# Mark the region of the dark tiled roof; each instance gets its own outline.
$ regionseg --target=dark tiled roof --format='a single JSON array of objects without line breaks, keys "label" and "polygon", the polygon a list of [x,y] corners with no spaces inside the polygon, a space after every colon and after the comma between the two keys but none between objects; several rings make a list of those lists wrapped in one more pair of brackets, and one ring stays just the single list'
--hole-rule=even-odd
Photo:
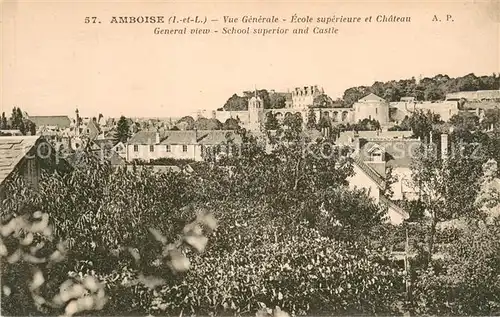
[{"label": "dark tiled roof", "polygon": [[5,136],[0,138],[0,184],[11,174],[19,163],[24,157],[36,144],[40,137],[38,136]]},{"label": "dark tiled roof", "polygon": [[183,131],[165,131],[161,138],[162,139],[160,143],[163,144],[196,144],[196,135],[197,133],[193,130],[187,130]]},{"label": "dark tiled roof", "polygon": [[409,214],[402,208],[394,202],[392,201],[384,195],[380,195],[379,199],[380,203],[386,205],[386,206],[391,208],[395,211],[401,215],[406,219],[410,218],[409,217]]},{"label": "dark tiled roof", "polygon": [[131,144],[152,145],[156,144],[156,132],[146,131],[140,131],[135,134],[131,138],[128,143]]},{"label": "dark tiled roof", "polygon": [[385,182],[383,178],[369,166],[363,162],[363,160],[357,155],[352,156],[354,163],[355,164],[369,177],[376,183],[378,187],[383,188],[385,187]]},{"label": "dark tiled roof", "polygon": [[71,124],[71,121],[68,116],[29,116],[29,120],[35,123],[36,127],[49,126],[55,126],[62,129],[69,128]]}]

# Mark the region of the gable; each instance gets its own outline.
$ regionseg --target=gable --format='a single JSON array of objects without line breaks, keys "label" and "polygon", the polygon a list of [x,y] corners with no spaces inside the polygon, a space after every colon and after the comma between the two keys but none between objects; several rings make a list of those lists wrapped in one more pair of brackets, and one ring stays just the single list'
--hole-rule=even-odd
[{"label": "gable", "polygon": [[372,93],[370,93],[370,94],[360,99],[359,102],[381,102],[385,101],[384,99]]},{"label": "gable", "polygon": [[40,138],[39,136],[16,136],[14,137],[0,137],[0,184],[13,172],[24,158],[35,146],[37,142]]}]

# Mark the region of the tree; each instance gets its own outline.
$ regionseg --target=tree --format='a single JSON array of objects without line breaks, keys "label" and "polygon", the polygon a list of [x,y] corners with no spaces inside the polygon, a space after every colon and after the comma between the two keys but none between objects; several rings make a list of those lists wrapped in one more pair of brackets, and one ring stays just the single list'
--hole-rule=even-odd
[{"label": "tree", "polygon": [[7,119],[5,113],[6,112],[2,112],[2,114],[0,124],[1,129],[7,129],[9,128],[8,125]]},{"label": "tree", "polygon": [[36,127],[35,123],[34,123],[30,121],[28,121],[29,123],[29,130],[31,135],[36,135]]},{"label": "tree", "polygon": [[439,119],[439,115],[435,114],[430,111],[426,112],[418,110],[413,113],[409,119],[409,124],[413,133],[414,137],[419,138],[426,143],[430,140],[430,134],[433,130],[433,125],[441,122]]},{"label": "tree", "polygon": [[196,129],[201,130],[221,130],[222,126],[223,126],[221,122],[220,121],[216,119],[198,118],[198,120],[196,120],[195,125]]},{"label": "tree", "polygon": [[332,98],[325,94],[321,94],[314,98],[313,104],[312,107],[315,108],[328,108],[332,107],[333,103],[333,102]]},{"label": "tree", "polygon": [[225,111],[244,111],[248,110],[248,99],[245,97],[238,96],[237,94],[233,94],[226,102],[223,107],[224,112]]},{"label": "tree", "polygon": [[275,115],[271,112],[267,112],[266,114],[265,129],[269,131],[270,130],[274,130],[278,129],[279,123]]},{"label": "tree", "polygon": [[393,168],[394,167],[390,166],[386,169],[385,182],[385,186],[383,192],[382,190],[383,195],[384,195],[390,199],[393,197],[394,193],[392,186],[398,181],[398,177],[394,173]]},{"label": "tree", "polygon": [[280,109],[285,108],[286,104],[286,98],[283,94],[274,92],[269,94],[270,102],[270,108],[273,109]]},{"label": "tree", "polygon": [[495,131],[499,131],[500,123],[500,111],[499,107],[494,109],[486,109],[484,117],[480,124],[481,124],[481,128],[484,130],[489,130],[491,129]]},{"label": "tree", "polygon": [[307,116],[307,120],[306,127],[309,129],[314,129],[317,127],[316,120],[316,115],[314,109],[309,109],[308,112]]},{"label": "tree", "polygon": [[237,130],[241,129],[240,124],[239,126],[239,121],[233,118],[229,118],[224,122],[222,130]]},{"label": "tree", "polygon": [[190,116],[185,116],[183,117],[177,121],[176,126],[182,130],[193,130],[195,127],[195,122],[196,122],[194,118]]},{"label": "tree", "polygon": [[303,121],[302,116],[298,113],[296,114],[291,114],[285,115],[285,117],[282,123],[282,132],[281,130],[285,142],[293,141],[297,140],[300,136],[302,131],[303,125]]},{"label": "tree", "polygon": [[115,139],[120,142],[126,143],[131,136],[130,126],[128,121],[126,117],[125,116],[121,116],[117,124],[117,131],[116,129]]},{"label": "tree", "polygon": [[413,183],[418,190],[420,203],[427,213],[430,219],[430,227],[428,236],[427,257],[428,264],[434,251],[435,234],[438,223],[455,219],[465,216],[472,217],[481,216],[475,201],[480,189],[480,177],[482,173],[481,167],[486,155],[476,152],[476,147],[472,144],[452,143],[450,154],[445,158],[440,157],[434,144],[424,143],[414,159],[411,166]]},{"label": "tree", "polygon": [[466,112],[461,112],[455,115],[454,115],[450,118],[449,123],[453,126],[455,131],[466,132],[475,131],[479,129],[479,117],[472,113]]},{"label": "tree", "polygon": [[376,82],[369,86],[361,86],[348,88],[344,93],[343,99],[346,106],[350,106],[363,97],[371,93],[378,95],[389,101],[399,101],[401,97],[405,96],[414,97],[418,100],[434,101],[443,100],[447,93],[462,91],[468,91],[498,89],[500,85],[500,79],[495,75],[478,77],[473,74],[468,74],[462,77],[452,78],[446,75],[438,74],[433,77],[421,79],[418,84],[415,78],[398,80],[393,80],[386,82]]},{"label": "tree", "polygon": [[366,119],[361,120],[356,124],[353,126],[354,130],[359,131],[373,131],[380,130],[381,127],[379,122],[377,121],[378,120],[365,118]]}]

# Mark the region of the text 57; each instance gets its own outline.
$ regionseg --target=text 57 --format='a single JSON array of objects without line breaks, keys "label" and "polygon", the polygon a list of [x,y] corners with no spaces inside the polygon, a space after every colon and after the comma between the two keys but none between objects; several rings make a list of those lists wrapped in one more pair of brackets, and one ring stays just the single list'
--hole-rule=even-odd
[{"label": "text 57", "polygon": [[96,18],[98,17],[85,17],[85,23],[100,23],[100,21]]}]

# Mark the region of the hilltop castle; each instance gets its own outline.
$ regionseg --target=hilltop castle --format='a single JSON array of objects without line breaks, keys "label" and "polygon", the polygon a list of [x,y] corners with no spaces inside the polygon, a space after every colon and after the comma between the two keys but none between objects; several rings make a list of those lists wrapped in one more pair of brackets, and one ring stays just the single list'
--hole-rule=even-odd
[{"label": "hilltop castle", "polygon": [[412,97],[404,97],[398,102],[390,102],[372,93],[360,99],[350,107],[343,107],[339,104],[334,104],[332,108],[316,104],[316,98],[324,94],[324,89],[316,86],[295,87],[291,92],[277,94],[284,95],[286,100],[285,107],[280,109],[264,109],[263,100],[255,93],[248,102],[248,110],[242,111],[228,111],[220,110],[212,112],[212,117],[222,122],[230,118],[238,119],[242,127],[253,131],[260,130],[271,113],[280,121],[286,116],[292,114],[300,114],[305,124],[310,108],[314,111],[317,123],[322,118],[328,118],[333,123],[354,124],[364,119],[377,120],[384,129],[400,122],[416,110],[431,111],[440,115],[441,119],[446,121],[459,112],[457,100],[448,100],[440,102],[425,102],[417,101]]}]

